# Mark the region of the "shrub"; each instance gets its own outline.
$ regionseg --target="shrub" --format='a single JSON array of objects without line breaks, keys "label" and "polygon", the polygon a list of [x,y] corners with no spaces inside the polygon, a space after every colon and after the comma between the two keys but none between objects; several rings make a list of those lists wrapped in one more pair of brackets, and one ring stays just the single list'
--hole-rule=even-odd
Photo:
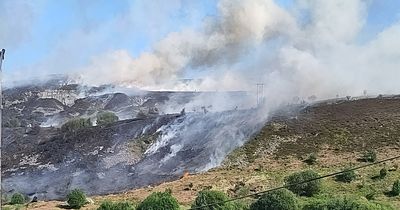
[{"label": "shrub", "polygon": [[219,191],[208,190],[204,190],[199,192],[192,206],[192,208],[198,208],[200,207],[216,203],[218,204],[201,208],[199,209],[204,210],[225,210],[232,209],[234,208],[232,204],[228,203],[220,203],[228,200],[228,196],[224,193]]},{"label": "shrub", "polygon": [[19,204],[23,204],[25,203],[25,199],[23,195],[19,193],[14,193],[11,198],[10,204],[12,205]]},{"label": "shrub", "polygon": [[380,171],[379,176],[381,179],[384,179],[387,175],[388,172],[386,168],[382,168]]},{"label": "shrub", "polygon": [[377,159],[376,152],[372,150],[367,150],[369,151],[364,152],[363,156],[361,158],[362,161],[367,162],[375,162]]},{"label": "shrub", "polygon": [[280,210],[294,210],[298,209],[297,202],[295,195],[293,193],[286,189],[280,189],[282,190],[277,190],[263,195],[254,203],[250,206],[250,210],[265,210],[269,209]]},{"label": "shrub", "polygon": [[75,209],[79,209],[84,206],[87,202],[86,200],[86,196],[84,192],[79,189],[73,189],[67,196],[67,202],[70,207]]},{"label": "shrub", "polygon": [[317,161],[317,157],[316,154],[312,153],[312,155],[311,153],[305,161],[304,159],[304,162],[310,165],[314,165]]},{"label": "shrub", "polygon": [[76,119],[72,119],[67,122],[61,126],[61,130],[64,132],[68,131],[69,132],[74,132],[80,129],[87,127],[91,127],[92,125],[92,124],[90,120],[91,119],[77,118]]},{"label": "shrub", "polygon": [[170,192],[155,192],[150,195],[138,205],[137,210],[156,210],[160,209],[167,210],[179,210],[179,205],[177,200],[172,196]]},{"label": "shrub", "polygon": [[392,191],[391,191],[393,196],[397,196],[400,195],[400,180],[396,180],[393,185],[392,187]]},{"label": "shrub", "polygon": [[[319,174],[311,170],[307,170],[307,171],[298,172],[291,175],[285,178],[286,185],[290,185],[286,188],[288,189],[294,193],[301,196],[312,196],[316,194],[320,191],[322,187],[321,180],[316,180],[304,183],[303,183],[302,182],[319,177]],[[298,183],[302,183],[302,184],[296,184]]]},{"label": "shrub", "polygon": [[356,179],[356,175],[354,171],[355,170],[350,170],[346,169],[345,172],[344,172],[340,174],[336,175],[336,181],[342,182],[349,183],[354,180]]},{"label": "shrub", "polygon": [[127,201],[123,202],[116,202],[114,203],[109,201],[105,201],[103,202],[102,202],[99,208],[96,209],[99,210],[135,210],[135,205],[132,203]]},{"label": "shrub", "polygon": [[349,197],[343,197],[339,198],[331,198],[315,199],[304,205],[302,209],[305,210],[392,210],[394,209],[390,206],[372,202],[365,200]]},{"label": "shrub", "polygon": [[101,112],[97,114],[97,119],[96,121],[97,125],[102,125],[109,124],[115,122],[117,122],[119,120],[118,115],[117,117],[114,113],[110,112]]}]

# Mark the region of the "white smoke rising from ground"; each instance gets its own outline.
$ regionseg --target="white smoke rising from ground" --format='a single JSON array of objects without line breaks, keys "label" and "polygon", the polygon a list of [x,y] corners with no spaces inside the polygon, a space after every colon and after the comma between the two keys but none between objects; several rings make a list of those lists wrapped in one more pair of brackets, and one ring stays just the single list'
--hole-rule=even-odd
[{"label": "white smoke rising from ground", "polygon": [[[88,83],[99,84],[110,82],[148,89],[193,90],[252,90],[257,82],[266,83],[266,96],[287,100],[296,96],[305,97],[316,95],[320,98],[333,97],[337,94],[342,95],[360,95],[364,89],[372,93],[392,93],[400,91],[400,84],[396,81],[399,74],[400,56],[398,23],[386,29],[373,39],[363,44],[357,43],[357,38],[366,21],[368,2],[361,0],[347,0],[329,1],[301,0],[293,10],[286,10],[280,7],[272,0],[256,0],[242,1],[220,0],[218,6],[218,16],[204,20],[203,27],[199,30],[186,29],[169,34],[155,45],[152,52],[146,52],[137,57],[133,57],[125,50],[111,51],[94,58],[89,66],[82,69],[82,80]],[[184,86],[177,80],[189,73],[203,77],[201,83],[195,82]]]}]

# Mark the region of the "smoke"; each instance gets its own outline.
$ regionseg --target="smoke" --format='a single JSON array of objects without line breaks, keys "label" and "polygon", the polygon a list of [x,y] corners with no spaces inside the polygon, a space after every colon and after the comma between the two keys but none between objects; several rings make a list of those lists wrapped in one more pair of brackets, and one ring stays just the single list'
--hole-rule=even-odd
[{"label": "smoke", "polygon": [[[116,50],[94,57],[89,65],[81,69],[83,81],[92,84],[100,84],[109,82],[147,89],[194,90],[253,90],[255,83],[266,83],[266,96],[287,100],[295,96],[306,97],[313,95],[323,98],[349,94],[360,95],[365,89],[370,93],[392,93],[400,91],[400,86],[395,78],[400,74],[396,68],[400,63],[397,58],[400,53],[399,42],[396,38],[399,32],[399,23],[396,23],[365,43],[359,43],[357,39],[366,23],[369,2],[360,0],[323,1],[309,0],[298,1],[295,7],[289,10],[280,7],[273,0],[259,0],[241,1],[221,0],[218,4],[218,14],[214,17],[205,18],[200,29],[183,29],[169,34],[154,45],[152,50],[135,57],[131,56],[126,50]],[[178,80],[189,75],[203,80],[187,84],[183,84]]]},{"label": "smoke", "polygon": [[5,0],[0,2],[0,18],[1,22],[0,29],[0,46],[3,48],[10,49],[19,47],[22,43],[29,40],[30,35],[32,31],[32,26],[36,18],[36,14],[42,4],[38,2],[34,3],[30,1],[25,0],[15,1],[9,0]]}]

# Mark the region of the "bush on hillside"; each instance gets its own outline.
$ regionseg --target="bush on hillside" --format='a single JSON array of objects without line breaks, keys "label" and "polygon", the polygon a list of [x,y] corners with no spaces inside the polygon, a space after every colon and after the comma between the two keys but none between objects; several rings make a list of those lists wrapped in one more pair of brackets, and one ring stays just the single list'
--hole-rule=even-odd
[{"label": "bush on hillside", "polygon": [[79,209],[84,206],[87,202],[85,193],[79,189],[73,189],[67,196],[67,202],[69,206],[70,207],[74,209]]},{"label": "bush on hillside", "polygon": [[69,132],[74,132],[78,130],[84,128],[93,126],[90,120],[91,119],[77,118],[76,119],[72,119],[67,122],[61,126],[61,130],[64,132],[68,131]]},{"label": "bush on hillside", "polygon": [[367,150],[369,151],[365,151],[360,159],[365,162],[375,162],[377,160],[377,156],[375,151],[373,150]]},{"label": "bush on hillside", "polygon": [[379,178],[383,179],[387,176],[388,170],[386,168],[382,168],[380,171],[379,176]]},{"label": "bush on hillside", "polygon": [[177,200],[171,194],[171,192],[155,192],[150,195],[138,205],[137,210],[155,210],[159,209],[168,210],[179,210],[179,205]]},{"label": "bush on hillside", "polygon": [[349,197],[343,197],[339,198],[329,198],[315,199],[310,201],[306,204],[304,205],[302,209],[305,210],[394,210],[391,206],[378,203],[372,202],[366,200]]},{"label": "bush on hillside", "polygon": [[342,182],[349,183],[356,179],[356,175],[354,171],[355,170],[350,170],[346,169],[345,172],[340,174],[336,175],[336,181]]},{"label": "bush on hillside", "polygon": [[[294,193],[301,196],[312,196],[320,192],[322,187],[322,185],[321,180],[316,180],[304,183],[303,183],[302,182],[320,177],[318,173],[311,170],[305,170],[307,171],[298,172],[294,173],[289,176],[285,178],[285,182],[287,186],[288,185],[287,189],[288,189]],[[302,183],[302,184],[296,184],[298,183]]]},{"label": "bush on hillside", "polygon": [[317,158],[316,154],[313,153],[309,155],[306,160],[303,161],[309,165],[313,165],[317,162]]},{"label": "bush on hillside", "polygon": [[215,205],[204,207],[199,209],[206,210],[232,210],[240,207],[238,205],[237,208],[235,208],[235,204],[227,203],[222,203],[227,200],[228,200],[228,196],[224,193],[219,191],[211,190],[204,190],[199,192],[193,204],[192,203],[192,208],[197,208],[208,205],[212,204],[216,204]]},{"label": "bush on hillside", "polygon": [[98,210],[135,210],[135,205],[132,203],[127,201],[119,202],[103,201],[105,202],[102,202],[99,208],[96,209]]},{"label": "bush on hillside", "polygon": [[19,193],[14,193],[11,198],[10,204],[12,205],[19,204],[23,204],[25,203],[25,199],[23,195]]},{"label": "bush on hillside", "polygon": [[393,185],[392,187],[392,191],[391,192],[393,196],[399,196],[400,194],[400,180],[396,180]]},{"label": "bush on hillside", "polygon": [[295,196],[293,193],[286,189],[280,189],[282,190],[278,190],[267,193],[263,195],[254,203],[250,206],[250,210],[263,210],[267,209],[282,210],[297,210],[298,208],[297,201]]},{"label": "bush on hillside", "polygon": [[119,120],[118,115],[117,117],[114,113],[110,112],[101,112],[97,114],[97,119],[96,121],[97,125],[104,125],[109,124],[115,122],[117,122]]}]

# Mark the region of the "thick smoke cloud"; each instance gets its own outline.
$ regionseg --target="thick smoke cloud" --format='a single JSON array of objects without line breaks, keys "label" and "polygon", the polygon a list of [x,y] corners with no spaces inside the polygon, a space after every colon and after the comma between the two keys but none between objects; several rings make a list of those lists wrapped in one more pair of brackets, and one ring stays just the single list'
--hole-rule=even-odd
[{"label": "thick smoke cloud", "polygon": [[[133,58],[126,50],[111,51],[94,58],[89,66],[82,69],[82,80],[91,83],[98,84],[110,82],[150,89],[201,90],[251,90],[257,82],[265,83],[267,96],[286,100],[296,96],[305,97],[312,95],[324,98],[350,94],[359,95],[365,90],[372,94],[398,92],[400,88],[396,78],[400,75],[398,68],[400,52],[399,43],[399,23],[394,24],[366,43],[358,43],[357,38],[366,22],[368,2],[360,0],[323,1],[309,0],[298,1],[294,9],[286,10],[280,7],[272,0],[257,0],[241,1],[221,0],[218,5],[218,16],[204,20],[202,28],[198,30],[187,29],[169,34],[155,45],[152,51]],[[183,84],[176,80],[189,73],[194,76],[199,71],[203,81]]]}]

